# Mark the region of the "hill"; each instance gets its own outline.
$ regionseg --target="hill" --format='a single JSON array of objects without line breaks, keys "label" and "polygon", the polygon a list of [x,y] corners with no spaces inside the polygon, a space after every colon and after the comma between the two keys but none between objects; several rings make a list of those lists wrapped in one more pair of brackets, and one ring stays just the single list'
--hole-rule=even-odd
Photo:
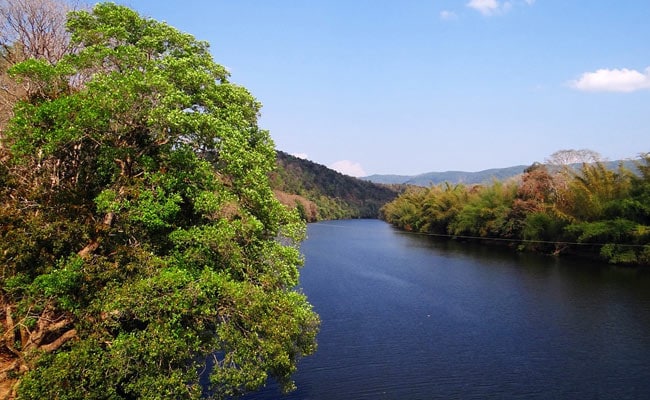
[{"label": "hill", "polygon": [[412,176],[394,175],[373,175],[361,178],[374,183],[387,184],[403,184],[421,186],[426,187],[446,182],[454,183],[475,184],[485,183],[494,180],[504,180],[523,173],[524,169],[528,167],[527,164],[503,168],[494,168],[476,172],[458,171],[430,172]]},{"label": "hill", "polygon": [[[411,176],[401,175],[372,175],[360,179],[379,184],[404,185],[410,185],[427,187],[447,182],[454,184],[458,183],[467,184],[480,184],[489,183],[494,180],[502,181],[516,176],[522,174],[529,165],[519,165],[510,167],[489,169],[476,172],[457,171],[435,172],[430,172]],[[636,166],[633,160],[620,160],[605,162],[606,166],[611,169],[616,169],[620,163],[632,171],[636,171]],[[582,164],[579,163],[570,165],[575,169],[579,169]]]},{"label": "hill", "polygon": [[399,192],[399,187],[378,184],[344,175],[325,166],[278,151],[277,156],[277,168],[270,176],[271,185],[275,192],[277,197],[283,204],[297,208],[304,218],[309,221],[328,219],[361,218],[376,218],[382,206],[396,198]]}]

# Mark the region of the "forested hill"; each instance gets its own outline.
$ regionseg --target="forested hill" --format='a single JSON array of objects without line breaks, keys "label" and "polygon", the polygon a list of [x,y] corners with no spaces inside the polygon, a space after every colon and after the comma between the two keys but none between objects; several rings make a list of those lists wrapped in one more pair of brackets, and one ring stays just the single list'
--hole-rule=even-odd
[{"label": "forested hill", "polygon": [[344,175],[325,166],[278,151],[277,156],[277,169],[270,174],[271,185],[280,201],[289,206],[296,207],[305,219],[309,221],[328,219],[361,218],[376,218],[381,207],[397,197],[399,189],[393,186],[381,185]]},{"label": "forested hill", "polygon": [[[361,179],[380,184],[401,184],[428,187],[446,182],[454,184],[488,184],[495,180],[503,181],[522,174],[529,165],[519,165],[509,167],[489,169],[475,172],[459,171],[429,172],[411,176],[403,175],[372,175]],[[616,161],[603,162],[608,169],[615,170],[622,163],[627,168],[636,172],[636,168],[633,161],[629,160],[618,160]],[[575,163],[570,166],[577,171],[582,167],[582,163]]]}]

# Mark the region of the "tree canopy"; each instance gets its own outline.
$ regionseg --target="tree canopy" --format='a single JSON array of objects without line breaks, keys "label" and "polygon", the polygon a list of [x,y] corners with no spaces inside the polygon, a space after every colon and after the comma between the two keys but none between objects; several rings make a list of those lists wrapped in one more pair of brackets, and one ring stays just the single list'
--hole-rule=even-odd
[{"label": "tree canopy", "polygon": [[[11,77],[31,88],[25,100],[18,102],[3,138],[3,159],[0,169],[0,293],[2,332],[0,347],[4,379],[19,377],[18,397],[28,399],[72,399],[195,398],[211,394],[218,398],[256,389],[272,376],[288,391],[298,358],[314,352],[319,320],[304,295],[294,290],[302,260],[297,246],[304,235],[304,223],[275,199],[267,178],[275,162],[275,149],[268,132],[257,126],[260,105],[244,87],[230,83],[226,69],[213,61],[207,44],[164,23],[144,18],[128,8],[108,3],[70,13],[67,24],[75,50],[54,61],[30,58],[10,68]],[[209,375],[210,389],[198,384]]]}]

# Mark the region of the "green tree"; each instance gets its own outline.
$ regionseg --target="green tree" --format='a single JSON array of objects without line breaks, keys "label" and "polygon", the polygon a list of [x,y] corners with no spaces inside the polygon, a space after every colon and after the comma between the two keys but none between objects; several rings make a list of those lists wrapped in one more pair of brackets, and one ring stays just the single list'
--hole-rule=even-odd
[{"label": "green tree", "polygon": [[648,166],[650,162],[646,154],[637,165],[640,175],[635,175],[621,165],[616,171],[607,170],[601,163],[585,165],[570,183],[571,192],[573,196],[573,214],[576,220],[565,229],[575,240],[585,243],[595,243],[601,254],[612,263],[642,263],[647,264],[650,260],[650,248],[649,244],[650,236],[648,198]]},{"label": "green tree", "polygon": [[467,202],[469,197],[469,192],[468,188],[461,184],[453,185],[447,183],[436,186],[432,186],[429,190],[423,203],[422,213],[425,221],[421,230],[432,233],[443,234],[448,233],[449,226],[463,208]]},{"label": "green tree", "polygon": [[641,224],[650,225],[650,153],[641,154],[640,160],[636,163],[636,168],[639,173],[631,175],[631,185],[629,195],[623,199],[621,206],[619,207],[620,213],[628,218],[636,221]]},{"label": "green tree", "polygon": [[382,207],[380,214],[383,219],[401,229],[409,231],[420,231],[424,223],[423,216],[423,206],[428,190],[420,187],[410,187],[396,199]]},{"label": "green tree", "polygon": [[510,218],[512,207],[517,191],[517,185],[513,183],[505,183],[498,181],[494,181],[491,185],[483,187],[479,187],[471,194],[467,202],[459,212],[451,223],[449,229],[451,233],[458,235],[468,235],[486,237],[502,237],[511,238],[515,232]]},{"label": "green tree", "polygon": [[619,199],[626,198],[629,192],[632,174],[622,166],[615,170],[610,170],[604,163],[599,162],[590,164],[583,164],[579,170],[573,173],[568,185],[568,193],[569,205],[564,211],[579,221],[593,221],[612,216],[611,209]]},{"label": "green tree", "polygon": [[[260,388],[269,376],[278,380],[286,391],[292,388],[291,376],[300,357],[314,352],[319,320],[304,296],[293,290],[298,281],[298,268],[302,261],[297,244],[304,236],[304,225],[296,213],[289,212],[274,197],[267,178],[275,162],[275,151],[268,133],[256,126],[260,105],[245,88],[230,83],[225,69],[213,61],[206,44],[163,23],[141,17],[131,9],[111,4],[99,4],[91,11],[71,12],[68,25],[76,51],[55,62],[30,59],[10,69],[12,76],[35,89],[26,100],[17,104],[4,141],[11,153],[1,167],[0,243],[2,335],[0,348],[7,372],[19,377],[18,397],[28,399],[64,399],[197,398],[204,394],[198,377],[209,373],[212,393],[218,398]],[[208,357],[215,362],[211,371],[203,372]]]}]

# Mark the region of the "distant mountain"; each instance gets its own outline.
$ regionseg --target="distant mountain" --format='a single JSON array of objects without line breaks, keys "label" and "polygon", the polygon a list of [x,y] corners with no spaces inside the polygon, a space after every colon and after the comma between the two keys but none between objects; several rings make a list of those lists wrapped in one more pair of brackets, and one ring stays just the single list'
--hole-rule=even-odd
[{"label": "distant mountain", "polygon": [[[399,184],[420,186],[427,187],[446,182],[454,184],[458,183],[469,184],[477,184],[488,183],[495,179],[502,181],[516,176],[523,173],[529,165],[519,165],[510,167],[489,169],[476,172],[455,171],[437,172],[430,172],[412,176],[398,175],[373,175],[361,178],[368,181],[379,184]],[[637,171],[634,160],[619,160],[604,162],[607,167],[611,169],[616,169],[622,162],[624,167],[635,172]],[[573,164],[572,168],[578,168],[583,164]]]},{"label": "distant mountain", "polygon": [[378,218],[379,209],[388,202],[396,198],[399,192],[399,187],[378,184],[344,175],[325,166],[278,151],[277,156],[277,169],[270,174],[270,181],[278,199],[284,204],[292,207],[296,207],[305,219],[309,221],[328,219],[359,218]]},{"label": "distant mountain", "polygon": [[373,175],[361,178],[374,183],[385,184],[401,184],[421,186],[426,187],[446,182],[452,183],[475,184],[485,183],[494,180],[504,180],[520,174],[529,166],[526,165],[520,165],[504,168],[496,168],[475,172],[457,171],[435,172],[430,172],[412,176],[394,175]]}]

